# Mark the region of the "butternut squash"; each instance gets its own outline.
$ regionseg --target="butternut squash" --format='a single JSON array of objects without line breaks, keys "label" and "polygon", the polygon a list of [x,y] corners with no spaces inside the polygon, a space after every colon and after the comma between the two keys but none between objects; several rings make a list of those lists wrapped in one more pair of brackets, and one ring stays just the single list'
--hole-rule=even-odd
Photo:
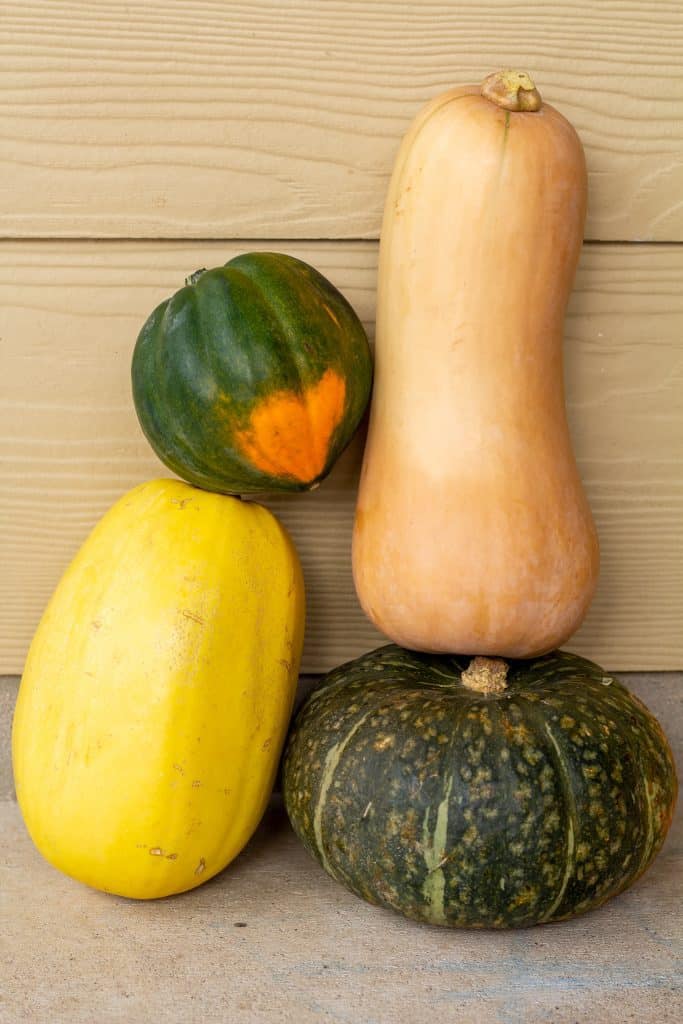
[{"label": "butternut squash", "polygon": [[489,77],[483,87],[465,86],[436,97],[418,116],[401,145],[387,198],[380,244],[375,385],[354,528],[353,561],[356,587],[363,609],[380,630],[401,646],[426,651],[530,657],[560,646],[579,627],[595,590],[599,559],[596,532],[573,455],[564,406],[562,356],[563,320],[581,245],[586,203],[586,168],[580,140],[569,122],[542,99],[527,74],[508,70]]},{"label": "butternut squash", "polygon": [[297,553],[285,531],[268,509],[238,499],[202,491],[175,480],[155,480],[139,486],[120,499],[99,522],[60,581],[33,639],[20,688],[13,728],[13,757],[18,800],[29,832],[40,852],[57,868],[90,886],[132,898],[162,897],[198,886],[224,868],[252,836],[270,795],[294,699],[303,635],[304,589]]}]

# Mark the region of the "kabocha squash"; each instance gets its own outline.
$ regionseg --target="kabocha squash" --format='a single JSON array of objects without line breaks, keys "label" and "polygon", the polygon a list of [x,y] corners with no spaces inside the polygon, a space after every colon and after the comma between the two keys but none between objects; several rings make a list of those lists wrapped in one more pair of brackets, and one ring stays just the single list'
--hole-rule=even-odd
[{"label": "kabocha squash", "polygon": [[190,483],[218,492],[301,491],[314,487],[325,477],[355,431],[369,399],[372,372],[367,336],[353,309],[332,284],[308,264],[283,254],[251,252],[237,257],[223,267],[194,273],[180,290],[152,313],[139,334],[132,362],[133,397],[141,427],[162,462]]},{"label": "kabocha squash", "polygon": [[391,639],[414,650],[528,657],[559,647],[577,629],[591,601],[598,574],[598,543],[575,463],[564,408],[562,369],[562,323],[581,244],[586,202],[586,172],[581,144],[571,125],[540,97],[527,76],[510,72],[492,76],[483,87],[467,86],[439,96],[418,116],[399,152],[386,204],[380,244],[375,381],[353,538],[354,579],[366,615]]},{"label": "kabocha squash", "polygon": [[633,883],[656,857],[671,821],[678,786],[670,749],[658,723],[639,700],[591,661],[560,651],[527,661],[417,654],[389,645],[338,668],[320,682],[298,714],[291,731],[284,758],[284,798],[293,829],[328,873],[363,898],[423,922],[458,927],[519,927],[568,918],[598,906]]},{"label": "kabocha squash", "polygon": [[170,479],[142,484],[120,499],[95,527],[57,587],[35,635],[21,682],[13,729],[13,757],[18,800],[29,832],[42,855],[66,874],[102,890],[134,898],[160,897],[193,888],[217,873],[242,849],[257,825],[270,794],[292,707],[303,635],[304,593],[298,558],[288,535],[268,509],[233,498],[204,492]]}]

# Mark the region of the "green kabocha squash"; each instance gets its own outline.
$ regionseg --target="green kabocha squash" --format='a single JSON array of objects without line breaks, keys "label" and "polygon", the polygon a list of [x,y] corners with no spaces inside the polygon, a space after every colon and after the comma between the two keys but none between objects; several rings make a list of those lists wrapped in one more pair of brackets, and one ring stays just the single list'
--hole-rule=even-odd
[{"label": "green kabocha squash", "polygon": [[336,669],[323,679],[302,707],[290,733],[284,761],[283,784],[286,807],[296,833],[329,874],[365,899],[424,922],[457,927],[519,927],[565,919],[598,906],[633,883],[656,857],[671,821],[678,786],[672,756],[659,724],[640,701],[591,661],[560,651],[527,662],[417,654],[389,645]]},{"label": "green kabocha squash", "polygon": [[224,493],[309,490],[325,477],[353,434],[367,405],[371,384],[371,360],[366,333],[348,301],[318,271],[300,260],[279,253],[253,252],[236,257],[223,267],[194,273],[183,288],[156,308],[140,331],[133,357],[132,378],[134,403],[142,429],[160,459],[179,476],[200,487]]}]

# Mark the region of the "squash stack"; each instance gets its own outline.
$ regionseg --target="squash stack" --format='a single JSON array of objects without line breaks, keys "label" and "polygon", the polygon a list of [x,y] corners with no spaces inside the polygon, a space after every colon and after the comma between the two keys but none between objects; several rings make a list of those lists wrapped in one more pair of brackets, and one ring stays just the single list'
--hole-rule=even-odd
[{"label": "squash stack", "polygon": [[418,116],[400,148],[386,203],[380,247],[375,383],[354,528],[353,565],[359,600],[371,621],[395,643],[332,671],[313,692],[294,723],[284,761],[286,807],[299,837],[330,875],[364,898],[424,922],[453,926],[502,928],[562,920],[597,906],[635,881],[655,858],[671,822],[677,786],[671,750],[655,718],[618,681],[587,660],[556,650],[578,629],[593,596],[598,576],[598,539],[573,456],[563,401],[562,326],[582,241],[586,202],[586,168],[579,137],[564,117],[542,100],[528,74],[508,70],[436,98]]},{"label": "squash stack", "polygon": [[[401,147],[386,203],[380,251],[375,386],[354,529],[353,566],[358,597],[369,618],[394,642],[330,673],[307,699],[291,730],[283,770],[285,803],[295,831],[327,872],[362,898],[421,921],[445,926],[508,928],[562,920],[595,907],[632,884],[654,860],[671,822],[678,787],[671,752],[656,719],[615,679],[591,662],[557,649],[578,629],[592,599],[598,575],[598,540],[571,448],[562,382],[562,324],[581,246],[586,203],[586,170],[581,144],[570,124],[542,99],[526,73],[506,71],[438,97],[419,115]],[[267,508],[239,497],[265,491],[307,491],[319,486],[352,436],[370,397],[371,365],[366,335],[350,305],[315,269],[280,253],[249,253],[213,270],[199,270],[153,311],[138,337],[132,364],[133,399],[143,431],[161,460],[183,479],[144,482],[121,498],[95,527],[60,581],[33,639],[20,690],[12,734],[17,797],[35,845],[58,869],[98,889],[140,899],[168,896],[197,886],[224,868],[249,841],[270,795],[291,714],[304,632],[304,584],[297,554],[285,530]]]}]

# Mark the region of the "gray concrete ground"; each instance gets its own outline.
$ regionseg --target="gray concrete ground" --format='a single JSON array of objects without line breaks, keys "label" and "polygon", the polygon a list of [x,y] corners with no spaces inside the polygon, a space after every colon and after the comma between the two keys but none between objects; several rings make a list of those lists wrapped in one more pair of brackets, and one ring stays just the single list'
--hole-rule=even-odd
[{"label": "gray concrete ground", "polygon": [[[277,796],[248,849],[220,876],[190,894],[145,904],[106,896],[67,879],[44,862],[29,841],[12,795],[9,755],[9,726],[17,680],[0,680],[0,1023],[5,1024],[143,1024],[324,1024],[417,1024],[435,1020],[465,1024],[544,1024],[676,1022],[683,1020],[683,930],[681,908],[683,869],[683,815],[679,812],[665,847],[649,873],[628,892],[597,911],[575,921],[518,932],[457,932],[418,925],[365,904],[329,879],[294,838]],[[621,675],[663,722],[680,763],[683,746],[683,673]]]}]

